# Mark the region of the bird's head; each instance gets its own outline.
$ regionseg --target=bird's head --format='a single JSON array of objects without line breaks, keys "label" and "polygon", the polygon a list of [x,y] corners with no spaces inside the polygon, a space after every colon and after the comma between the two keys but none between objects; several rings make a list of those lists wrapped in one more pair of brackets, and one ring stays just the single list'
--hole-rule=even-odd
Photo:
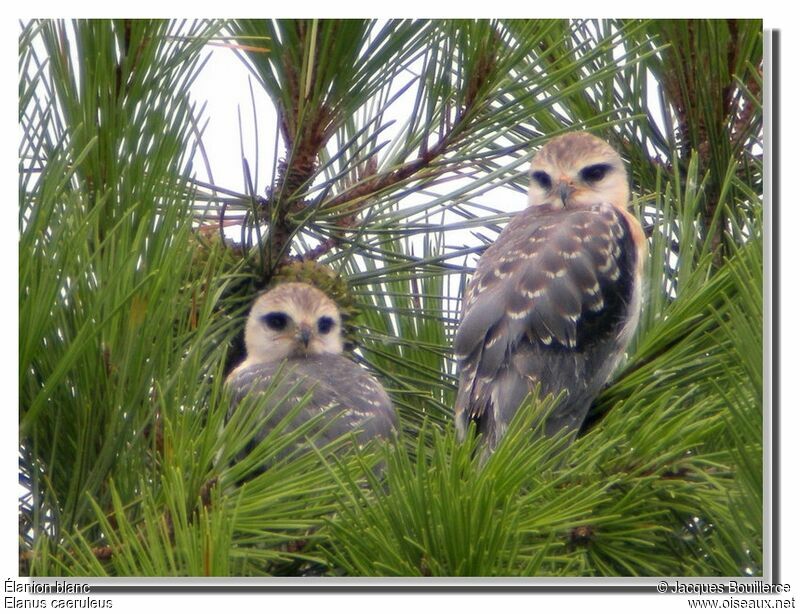
[{"label": "bird's head", "polygon": [[292,357],[310,356],[329,353],[340,354],[344,350],[340,314],[336,304],[321,291],[308,284],[292,282],[279,285],[259,297],[251,309],[245,328],[245,341],[248,362],[267,362]]},{"label": "bird's head", "polygon": [[622,159],[612,147],[602,140],[586,132],[573,132],[556,137],[543,146],[532,161],[530,169],[529,206],[546,205],[568,208],[605,202],[621,209],[627,208],[629,199],[628,179]]}]

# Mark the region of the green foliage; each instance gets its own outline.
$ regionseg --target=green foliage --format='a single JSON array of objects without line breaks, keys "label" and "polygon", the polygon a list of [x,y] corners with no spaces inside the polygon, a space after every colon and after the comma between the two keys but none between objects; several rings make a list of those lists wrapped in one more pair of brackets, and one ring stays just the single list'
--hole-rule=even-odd
[{"label": "green foliage", "polygon": [[[20,501],[20,570],[27,575],[54,575],[703,576],[760,574],[763,566],[762,297],[761,24],[754,21],[529,20],[493,21],[246,20],[188,23],[140,20],[40,21],[25,23],[20,34],[19,311],[20,467],[25,494]],[[451,347],[464,285],[478,254],[525,201],[525,166],[537,146],[555,134],[580,128],[603,135],[623,154],[630,169],[635,211],[647,230],[650,253],[642,321],[627,359],[595,403],[585,431],[569,446],[539,437],[529,428],[540,404],[527,405],[489,459],[455,439],[450,419],[456,383]],[[318,450],[307,441],[314,423],[292,431],[280,428],[243,456],[261,420],[257,411],[238,411],[228,420],[224,377],[238,355],[246,309],[255,294],[289,271],[339,275],[353,325],[354,357],[383,381],[401,417],[397,441],[360,449],[347,437]],[[277,108],[276,161],[270,177],[249,177],[248,194],[200,182],[191,164],[204,118],[189,96],[207,44],[215,38],[228,41]],[[242,226],[237,241],[222,237],[221,221]]]},{"label": "green foliage", "polygon": [[[22,73],[21,90],[31,92],[31,104],[20,112],[24,131],[20,173],[20,429],[22,461],[35,501],[31,507],[35,525],[51,524],[55,533],[85,524],[94,515],[87,492],[109,504],[108,480],[112,476],[130,493],[152,468],[141,462],[150,455],[153,420],[159,413],[160,396],[181,385],[178,366],[184,363],[206,366],[214,353],[210,344],[198,345],[192,339],[225,335],[226,323],[210,318],[224,280],[218,281],[213,262],[199,277],[189,277],[192,253],[186,248],[191,233],[190,204],[180,197],[191,111],[184,94],[194,73],[200,41],[171,41],[167,22],[133,22],[126,26],[104,22],[79,22],[74,27],[48,22],[29,24],[22,41],[36,29],[48,61],[32,80]],[[41,65],[34,44],[21,45],[25,64]],[[117,58],[120,47],[128,54]]]}]

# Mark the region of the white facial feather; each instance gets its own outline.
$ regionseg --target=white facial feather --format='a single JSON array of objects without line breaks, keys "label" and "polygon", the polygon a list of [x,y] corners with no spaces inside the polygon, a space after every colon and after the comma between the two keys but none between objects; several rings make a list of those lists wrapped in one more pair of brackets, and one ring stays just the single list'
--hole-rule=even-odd
[{"label": "white facial feather", "polygon": [[336,304],[321,291],[307,284],[294,282],[279,285],[258,298],[251,309],[245,328],[245,343],[247,351],[246,365],[281,360],[288,357],[300,357],[324,354],[341,354],[344,348],[341,325],[341,317]]},{"label": "white facial feather", "polygon": [[[612,147],[597,137],[585,132],[577,132],[563,135],[548,142],[535,156],[530,166],[529,206],[550,205],[560,207],[590,205],[594,203],[608,203],[620,209],[627,208],[630,194],[627,175],[622,159]],[[593,170],[598,175],[597,179],[591,180]],[[566,202],[562,201],[562,197],[566,197]]]}]

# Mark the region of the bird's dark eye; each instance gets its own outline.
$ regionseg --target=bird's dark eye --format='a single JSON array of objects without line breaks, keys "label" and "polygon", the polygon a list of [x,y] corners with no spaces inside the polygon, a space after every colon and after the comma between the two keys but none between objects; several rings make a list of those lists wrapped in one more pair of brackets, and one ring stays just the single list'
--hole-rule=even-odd
[{"label": "bird's dark eye", "polygon": [[329,333],[332,329],[335,323],[332,317],[324,316],[318,319],[318,330],[320,334],[325,334]]},{"label": "bird's dark eye", "polygon": [[602,180],[611,169],[612,167],[607,164],[594,164],[596,165],[591,165],[584,168],[580,171],[581,178],[585,181],[590,182],[596,182]]},{"label": "bird's dark eye", "polygon": [[270,312],[262,317],[263,322],[271,329],[278,331],[284,330],[288,323],[289,319],[286,313],[280,312]]},{"label": "bird's dark eye", "polygon": [[538,183],[540,187],[546,190],[550,190],[552,186],[552,181],[548,173],[541,171],[535,171],[531,173],[531,179]]}]

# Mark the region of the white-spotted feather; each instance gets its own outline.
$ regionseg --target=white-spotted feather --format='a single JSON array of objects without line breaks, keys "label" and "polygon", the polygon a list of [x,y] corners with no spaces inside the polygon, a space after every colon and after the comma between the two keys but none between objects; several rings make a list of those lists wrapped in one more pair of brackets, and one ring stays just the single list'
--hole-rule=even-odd
[{"label": "white-spotted feather", "polygon": [[[456,420],[462,435],[470,419],[478,421],[479,432],[484,432],[493,447],[527,392],[539,384],[543,393],[566,391],[562,405],[553,412],[557,419],[545,429],[551,433],[563,426],[573,429],[580,425],[591,402],[620,359],[637,323],[639,309],[642,263],[645,252],[644,235],[639,224],[627,210],[629,194],[625,169],[617,153],[602,141],[586,133],[570,133],[548,143],[533,160],[528,209],[516,215],[484,253],[467,288],[461,322],[453,343],[459,363],[459,389],[456,401]],[[594,164],[606,170],[597,181],[584,180],[580,171]],[[551,178],[550,184],[539,184],[535,177],[544,173]]]}]

